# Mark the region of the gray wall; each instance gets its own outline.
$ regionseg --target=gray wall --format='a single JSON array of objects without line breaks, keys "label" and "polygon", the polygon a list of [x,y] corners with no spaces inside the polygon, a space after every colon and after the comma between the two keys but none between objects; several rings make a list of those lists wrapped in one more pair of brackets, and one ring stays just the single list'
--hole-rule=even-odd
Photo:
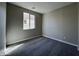
[{"label": "gray wall", "polygon": [[3,55],[4,54],[4,50],[6,45],[5,41],[6,41],[5,37],[6,39],[5,33],[6,35],[5,31],[6,25],[6,3],[4,3],[0,2],[0,55]]},{"label": "gray wall", "polygon": [[78,4],[78,51],[79,49],[79,2]]},{"label": "gray wall", "polygon": [[62,8],[56,10],[48,13],[46,14],[44,14],[43,21],[43,34],[44,36],[48,36],[49,38],[53,38],[64,41],[74,44],[76,44],[77,46],[78,42],[78,25],[77,21],[78,23],[77,14],[77,5],[78,4],[75,3],[71,4]]},{"label": "gray wall", "polygon": [[35,15],[36,17],[36,28],[34,29],[27,30],[23,30],[23,12],[29,12],[28,9],[26,9],[13,5],[8,3],[7,6],[7,44],[12,44],[20,41],[27,40],[29,38],[35,37],[41,35],[42,35],[42,14],[37,13],[32,11],[30,11],[30,13]]}]

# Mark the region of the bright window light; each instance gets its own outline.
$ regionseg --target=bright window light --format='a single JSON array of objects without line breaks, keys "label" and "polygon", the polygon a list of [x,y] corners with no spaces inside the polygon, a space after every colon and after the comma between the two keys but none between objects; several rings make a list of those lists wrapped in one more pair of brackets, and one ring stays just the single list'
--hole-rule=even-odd
[{"label": "bright window light", "polygon": [[35,15],[30,14],[25,12],[23,12],[23,30],[31,29],[35,29]]},{"label": "bright window light", "polygon": [[35,15],[30,15],[30,29],[34,29],[35,27]]},{"label": "bright window light", "polygon": [[29,13],[23,13],[23,27],[24,31],[25,29],[29,29]]}]

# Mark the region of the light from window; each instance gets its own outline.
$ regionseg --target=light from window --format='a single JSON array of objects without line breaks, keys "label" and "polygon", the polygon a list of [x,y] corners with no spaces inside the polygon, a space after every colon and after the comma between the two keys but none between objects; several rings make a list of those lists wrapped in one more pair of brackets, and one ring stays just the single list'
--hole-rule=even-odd
[{"label": "light from window", "polygon": [[23,15],[23,30],[32,29],[36,28],[35,27],[35,15],[34,15],[27,13],[24,12]]},{"label": "light from window", "polygon": [[35,27],[35,16],[34,15],[30,15],[30,29],[34,29]]},{"label": "light from window", "polygon": [[23,13],[23,27],[24,31],[25,29],[29,29],[29,13]]}]

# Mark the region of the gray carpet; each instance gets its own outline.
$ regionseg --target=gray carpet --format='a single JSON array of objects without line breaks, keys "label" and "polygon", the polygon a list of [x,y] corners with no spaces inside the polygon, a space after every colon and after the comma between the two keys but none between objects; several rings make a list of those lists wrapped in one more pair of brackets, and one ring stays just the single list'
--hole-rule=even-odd
[{"label": "gray carpet", "polygon": [[[79,52],[78,52],[76,47],[74,46],[63,43],[56,41],[55,40],[44,37],[38,37],[40,38],[36,38],[27,42],[27,41],[22,43],[24,44],[20,47],[16,49],[12,52],[6,55],[9,56],[78,56],[79,54]],[[15,44],[15,46],[16,46],[16,45]]]}]

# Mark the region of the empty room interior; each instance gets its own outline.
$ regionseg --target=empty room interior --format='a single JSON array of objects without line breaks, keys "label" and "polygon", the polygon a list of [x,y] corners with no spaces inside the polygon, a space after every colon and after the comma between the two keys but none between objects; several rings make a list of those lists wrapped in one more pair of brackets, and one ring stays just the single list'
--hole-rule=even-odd
[{"label": "empty room interior", "polygon": [[9,56],[79,56],[79,3],[77,2],[0,2],[0,55]]}]

